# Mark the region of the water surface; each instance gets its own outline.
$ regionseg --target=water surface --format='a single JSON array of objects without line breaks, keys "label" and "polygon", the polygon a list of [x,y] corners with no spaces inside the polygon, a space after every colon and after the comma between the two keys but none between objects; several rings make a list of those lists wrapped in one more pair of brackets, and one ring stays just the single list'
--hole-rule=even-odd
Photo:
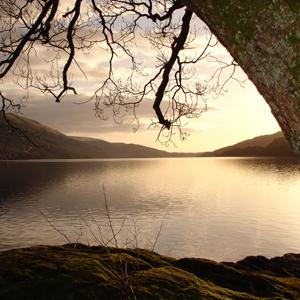
[{"label": "water surface", "polygon": [[[0,250],[39,244],[53,244],[78,241],[88,244],[95,244],[111,240],[112,235],[104,199],[103,186],[105,187],[110,218],[120,246],[134,246],[152,248],[155,244],[155,250],[162,254],[178,257],[189,256],[203,257],[218,260],[235,261],[249,255],[264,255],[269,257],[291,252],[300,252],[300,164],[292,160],[241,158],[177,158],[173,159],[87,160],[30,161],[0,162]],[[123,230],[118,233],[121,225]]]}]

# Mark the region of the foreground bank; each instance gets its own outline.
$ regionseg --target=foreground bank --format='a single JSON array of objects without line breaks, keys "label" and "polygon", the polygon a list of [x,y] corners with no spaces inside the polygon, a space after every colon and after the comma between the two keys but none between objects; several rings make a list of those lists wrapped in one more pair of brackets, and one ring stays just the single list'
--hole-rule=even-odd
[{"label": "foreground bank", "polygon": [[141,249],[121,249],[98,247],[88,247],[80,244],[72,245],[61,246],[41,246],[0,252],[0,299],[32,299],[156,299],[296,299],[300,299],[300,254],[289,254],[269,260],[263,257],[249,257],[237,263],[218,263],[209,260],[192,258],[174,259]]}]

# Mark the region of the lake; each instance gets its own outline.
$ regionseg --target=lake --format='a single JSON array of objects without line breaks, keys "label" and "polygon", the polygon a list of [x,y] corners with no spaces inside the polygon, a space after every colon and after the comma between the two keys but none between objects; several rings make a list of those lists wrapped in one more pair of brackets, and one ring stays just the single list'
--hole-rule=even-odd
[{"label": "lake", "polygon": [[202,257],[222,261],[235,261],[250,255],[263,255],[270,257],[290,252],[300,252],[300,164],[294,160],[285,159],[247,158],[170,158],[166,159],[80,160],[28,161],[0,161],[0,250],[39,244],[61,244],[70,241],[93,245],[104,243],[114,244],[113,231],[119,246],[153,248],[161,254],[177,257]]}]

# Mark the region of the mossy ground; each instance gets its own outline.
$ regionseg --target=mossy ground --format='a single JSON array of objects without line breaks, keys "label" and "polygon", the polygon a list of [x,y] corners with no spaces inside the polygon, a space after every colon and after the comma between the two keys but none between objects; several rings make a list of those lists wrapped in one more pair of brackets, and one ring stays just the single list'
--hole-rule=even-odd
[{"label": "mossy ground", "polygon": [[89,247],[82,245],[66,245],[64,246],[41,246],[0,252],[0,300],[20,299],[25,300],[46,299],[300,299],[300,256],[294,255],[286,256],[273,260],[259,258],[249,258],[235,264],[231,263],[217,263],[209,260],[199,259],[181,259],[177,260],[148,251],[140,249],[121,249],[98,247]]}]

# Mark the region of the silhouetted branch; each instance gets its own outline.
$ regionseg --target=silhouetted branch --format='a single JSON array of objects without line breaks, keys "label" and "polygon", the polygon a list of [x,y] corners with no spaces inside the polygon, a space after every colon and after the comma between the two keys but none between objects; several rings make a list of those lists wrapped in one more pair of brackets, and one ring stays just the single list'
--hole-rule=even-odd
[{"label": "silhouetted branch", "polygon": [[[104,113],[107,108],[111,109],[114,121],[120,124],[126,114],[131,113],[138,125],[137,108],[142,101],[151,100],[157,120],[152,123],[159,131],[158,139],[163,136],[166,143],[171,141],[176,129],[183,140],[186,136],[181,123],[184,118],[198,118],[206,109],[206,95],[213,91],[220,93],[230,79],[237,80],[233,75],[238,65],[234,62],[220,66],[210,80],[217,80],[213,88],[208,87],[209,82],[198,82],[193,78],[195,73],[192,66],[210,56],[209,49],[216,45],[211,34],[201,52],[193,55],[188,54],[196,36],[191,30],[192,12],[186,9],[181,0],[146,0],[142,1],[132,0],[75,0],[68,4],[55,0],[2,0],[0,4],[0,79],[10,81],[14,80],[24,89],[36,89],[45,94],[49,94],[59,103],[67,93],[78,94],[78,84],[73,79],[75,69],[87,79],[86,67],[77,59],[80,54],[94,51],[98,49],[105,49],[108,56],[107,63],[107,75],[99,84],[90,100],[95,99],[95,114],[102,119],[106,119]],[[156,64],[152,74],[147,74],[136,56],[137,38],[146,38],[156,53]],[[117,71],[120,57],[128,62],[128,73],[119,75]],[[8,106],[17,108],[1,94],[3,112]],[[46,73],[36,67],[36,61],[45,63],[49,67]],[[141,33],[148,23],[150,27],[146,35]],[[222,75],[228,68],[232,71],[224,79]]]},{"label": "silhouetted branch", "polygon": [[[189,31],[189,26],[192,15],[192,12],[187,9],[182,19],[182,24],[181,31],[178,37],[173,39],[174,41],[171,46],[172,50],[171,56],[168,61],[164,65],[164,70],[162,76],[162,80],[157,90],[155,99],[153,107],[160,123],[168,129],[171,127],[171,122],[165,119],[161,111],[160,105],[164,95],[167,85],[169,81],[170,73],[176,60],[178,59],[179,51],[183,50]],[[179,64],[180,66],[180,61]]]},{"label": "silhouetted branch", "polygon": [[21,108],[21,103],[16,103],[11,99],[7,97],[0,91],[0,99],[1,103],[0,114],[0,122],[3,117],[4,123],[5,126],[6,124],[8,134],[7,135],[7,139],[6,144],[3,145],[4,149],[4,152],[6,146],[10,141],[10,140],[14,133],[24,138],[28,143],[37,148],[39,148],[39,144],[38,146],[27,133],[25,130],[19,127],[15,124],[14,123],[7,114],[8,112],[12,112],[19,113]]}]

